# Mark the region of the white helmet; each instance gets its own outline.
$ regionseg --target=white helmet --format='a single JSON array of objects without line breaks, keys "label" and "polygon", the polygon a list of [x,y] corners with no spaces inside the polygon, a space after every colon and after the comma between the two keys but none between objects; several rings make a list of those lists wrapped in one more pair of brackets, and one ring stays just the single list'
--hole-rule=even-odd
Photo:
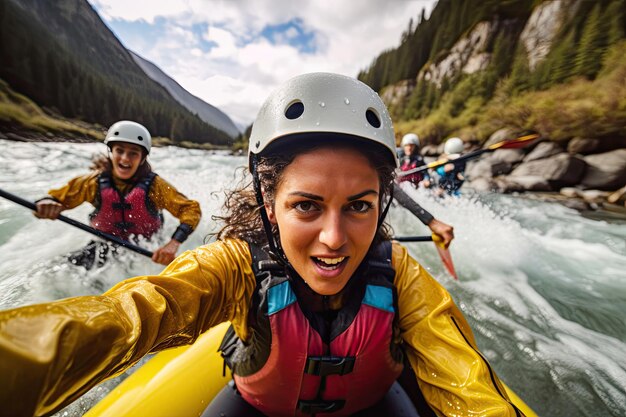
[{"label": "white helmet", "polygon": [[398,166],[392,122],[386,107],[376,92],[362,82],[346,76],[330,73],[309,73],[292,78],[283,84],[269,96],[261,108],[253,125],[249,141],[249,156],[261,153],[269,144],[286,137],[292,138],[299,134],[310,133],[325,133],[346,135],[370,140],[384,146],[394,166]]},{"label": "white helmet", "polygon": [[148,153],[150,153],[151,147],[151,136],[148,130],[142,125],[136,122],[123,120],[115,123],[108,129],[104,142],[109,148],[113,142],[124,142],[134,144],[145,148]]},{"label": "white helmet", "polygon": [[408,133],[403,136],[401,143],[401,146],[404,147],[404,146],[412,144],[418,147],[420,146],[420,143],[418,135],[414,133]]},{"label": "white helmet", "polygon": [[461,154],[464,149],[464,144],[463,142],[460,138],[456,137],[452,137],[454,138],[449,138],[445,143],[444,148],[444,152],[449,155],[452,154]]}]

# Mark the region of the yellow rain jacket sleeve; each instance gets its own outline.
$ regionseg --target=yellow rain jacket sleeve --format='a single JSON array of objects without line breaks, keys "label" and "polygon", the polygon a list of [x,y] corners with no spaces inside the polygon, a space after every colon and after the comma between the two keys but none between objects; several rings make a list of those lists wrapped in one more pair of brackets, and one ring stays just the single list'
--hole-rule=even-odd
[{"label": "yellow rain jacket sleeve", "polygon": [[416,374],[419,386],[430,407],[440,416],[473,417],[518,416],[507,395],[503,387],[488,363],[479,352],[469,325],[447,291],[414,259],[409,255],[405,247],[394,242],[392,264],[396,272],[395,284],[398,292],[399,325],[409,361]]},{"label": "yellow rain jacket sleeve", "polygon": [[[194,231],[201,218],[201,210],[198,201],[188,199],[173,186],[159,176],[156,176],[149,191],[149,197],[158,210],[166,210],[179,219],[180,223],[189,225]],[[94,205],[98,191],[98,172],[91,172],[89,174],[77,177],[71,180],[61,188],[49,190],[48,195],[64,205],[66,209],[71,209],[76,207],[84,202],[88,202]],[[124,193],[129,192],[133,185],[114,179],[115,186],[120,192]]]},{"label": "yellow rain jacket sleeve", "polygon": [[0,416],[16,417],[49,414],[74,400],[98,383],[127,369],[147,353],[174,346],[192,343],[202,332],[224,321],[231,321],[240,336],[246,338],[246,322],[249,301],[255,286],[255,280],[251,267],[251,259],[247,243],[237,240],[226,240],[185,252],[169,265],[160,275],[133,278],[122,282],[100,296],[84,296],[0,312]]},{"label": "yellow rain jacket sleeve", "polygon": [[[32,416],[52,413],[77,398],[98,383],[127,369],[147,353],[179,345],[192,343],[202,332],[224,321],[231,321],[238,335],[245,340],[248,336],[246,325],[249,305],[255,286],[255,278],[251,269],[251,256],[247,244],[239,240],[227,240],[213,243],[182,254],[159,275],[138,277],[123,281],[101,296],[85,296],[0,312],[0,416]],[[404,247],[393,244],[393,262],[396,273],[401,331],[407,347],[407,354],[425,398],[440,416],[515,416],[514,411],[499,387],[495,387],[487,364],[476,350],[469,327],[447,292],[409,255]]]}]

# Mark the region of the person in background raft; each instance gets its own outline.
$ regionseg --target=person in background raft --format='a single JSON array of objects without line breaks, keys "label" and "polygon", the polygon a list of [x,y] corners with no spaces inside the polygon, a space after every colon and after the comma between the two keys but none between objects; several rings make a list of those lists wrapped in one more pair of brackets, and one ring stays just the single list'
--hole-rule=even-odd
[{"label": "person in background raft", "polygon": [[[425,161],[420,153],[420,144],[418,135],[414,133],[406,133],[401,140],[401,146],[403,152],[399,163],[401,171],[406,171],[425,165]],[[404,176],[398,178],[398,182],[403,182],[408,181],[416,187],[418,187],[422,181],[429,179],[427,170],[415,173]]]},{"label": "person in background raft", "polygon": [[[38,218],[56,219],[62,211],[74,208],[85,202],[90,202],[96,209],[90,216],[90,223],[93,228],[128,240],[131,235],[149,238],[162,228],[163,221],[162,210],[166,209],[181,222],[168,243],[154,251],[152,260],[157,263],[168,265],[175,257],[180,244],[184,242],[200,221],[201,211],[198,202],[187,198],[153,171],[147,159],[151,149],[151,135],[143,125],[132,121],[119,121],[111,126],[107,132],[104,143],[108,146],[109,154],[96,157],[90,173],[73,179],[63,187],[49,191],[48,196],[36,202],[37,210],[35,214]],[[69,258],[72,263],[82,265],[89,270],[95,265],[100,266],[106,261],[109,246],[99,241],[91,241],[83,250],[72,253]]]},{"label": "person in background raft", "polygon": [[235,381],[225,386],[204,411],[204,416],[377,416],[416,415],[415,411],[397,409],[408,396],[395,380],[405,371],[411,376],[408,394],[425,398],[424,409],[440,416],[479,415],[485,417],[523,415],[510,401],[493,369],[479,352],[469,326],[450,295],[400,243],[390,241],[390,228],[385,224],[397,163],[392,123],[384,103],[374,91],[358,80],[337,74],[313,73],[291,78],[268,97],[255,120],[249,142],[249,169],[252,177],[230,192],[225,203],[224,224],[213,242],[182,254],[158,275],[137,277],[121,282],[100,296],[84,296],[0,312],[0,412],[13,417],[51,414],[102,381],[129,368],[147,353],[194,342],[203,331],[228,320],[232,325],[220,347]]},{"label": "person in background raft", "polygon": [[[449,195],[457,196],[461,195],[459,191],[465,180],[464,172],[466,167],[466,163],[464,160],[460,162],[450,162],[435,169],[435,171],[439,176],[437,184],[438,188],[437,195],[441,195],[445,193]],[[452,161],[460,156],[464,149],[463,141],[459,137],[448,138],[445,143],[444,148],[444,154],[440,158],[446,158]]]},{"label": "person in background raft", "polygon": [[[427,211],[423,208],[411,197],[399,187],[395,184],[393,193],[394,197],[397,202],[416,216],[425,225],[434,233],[441,237],[446,249],[454,238],[453,227],[436,219]],[[406,171],[426,164],[419,152],[420,143],[419,138],[415,133],[409,133],[404,135],[401,142],[402,152],[400,159],[400,171]],[[422,172],[399,177],[398,182],[410,181],[416,188],[420,183],[427,187],[430,187],[430,179],[426,170]]]}]

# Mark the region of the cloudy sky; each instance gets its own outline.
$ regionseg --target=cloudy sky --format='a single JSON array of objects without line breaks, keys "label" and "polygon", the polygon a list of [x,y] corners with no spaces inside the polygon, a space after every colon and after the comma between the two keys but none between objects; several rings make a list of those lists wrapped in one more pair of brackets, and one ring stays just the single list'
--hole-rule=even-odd
[{"label": "cloudy sky", "polygon": [[424,7],[429,14],[437,0],[325,0],[305,1],[283,0],[192,0],[176,1],[154,0],[89,0],[103,19],[126,47],[154,63],[191,93],[216,106],[229,115],[239,126],[246,126],[252,122],[265,97],[281,82],[291,77],[305,72],[328,71],[356,77],[359,71],[366,68],[381,51],[397,46],[412,17],[415,21]]}]

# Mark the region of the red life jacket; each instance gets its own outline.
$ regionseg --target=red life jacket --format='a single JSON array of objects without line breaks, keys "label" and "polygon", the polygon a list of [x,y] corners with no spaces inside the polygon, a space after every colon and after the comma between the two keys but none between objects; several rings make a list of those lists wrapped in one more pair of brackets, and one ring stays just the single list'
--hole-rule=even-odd
[{"label": "red life jacket", "polygon": [[157,174],[151,173],[141,180],[124,196],[116,189],[111,178],[108,173],[101,173],[98,179],[98,203],[96,209],[90,216],[90,225],[100,231],[112,234],[126,240],[131,235],[139,235],[149,238],[161,228],[163,221],[162,216],[148,197],[150,187]]},{"label": "red life jacket", "polygon": [[[403,156],[400,160],[400,171],[407,171],[418,167],[424,165],[424,161],[420,156],[413,155],[409,156]],[[417,172],[404,176],[398,177],[398,182],[408,181],[417,184],[424,179],[424,172]]]},{"label": "red life jacket", "polygon": [[[384,260],[372,255],[359,268],[350,281],[350,298],[327,328],[320,327],[325,321],[301,306],[292,287],[292,279],[287,276],[278,264],[256,255],[258,248],[253,249],[253,267],[257,276],[257,288],[249,321],[251,338],[245,345],[232,331],[227,333],[220,349],[233,374],[237,389],[246,401],[265,414],[271,416],[347,416],[372,406],[382,399],[403,369],[399,332],[396,323],[395,290],[392,283],[395,272],[390,266],[391,248],[390,242],[386,242]],[[327,341],[320,333],[327,334]]]}]

